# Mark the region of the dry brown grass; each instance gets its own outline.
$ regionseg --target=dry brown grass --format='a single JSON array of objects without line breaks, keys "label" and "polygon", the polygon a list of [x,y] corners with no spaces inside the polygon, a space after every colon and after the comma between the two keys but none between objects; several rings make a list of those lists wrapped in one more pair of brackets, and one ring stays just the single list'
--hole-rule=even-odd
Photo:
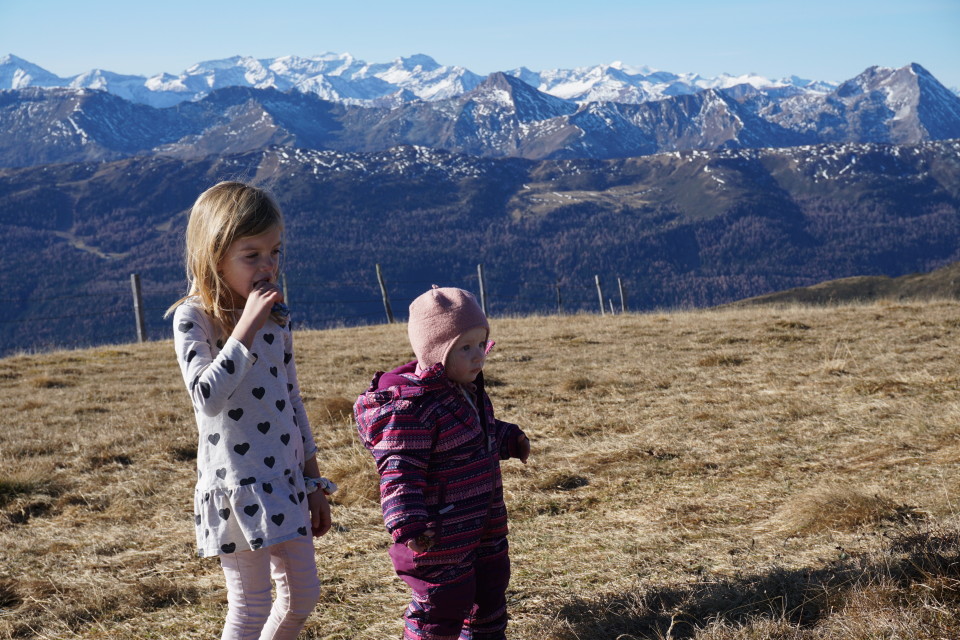
[{"label": "dry brown grass", "polygon": [[[514,640],[587,640],[661,638],[801,640],[960,637],[960,509],[960,361],[954,355],[960,332],[960,303],[934,302],[831,307],[748,308],[664,314],[493,319],[496,346],[487,367],[498,415],[521,424],[534,442],[529,465],[505,462],[505,486],[512,525],[511,633]],[[219,633],[226,600],[217,562],[194,558],[191,516],[195,427],[169,342],[9,357],[0,366],[0,638],[211,638]],[[397,325],[297,333],[297,354],[304,396],[321,451],[322,467],[341,487],[333,508],[335,529],[315,544],[325,592],[302,637],[350,640],[397,638],[407,593],[389,566],[372,462],[355,437],[348,406],[375,372],[410,358],[404,326]]]}]

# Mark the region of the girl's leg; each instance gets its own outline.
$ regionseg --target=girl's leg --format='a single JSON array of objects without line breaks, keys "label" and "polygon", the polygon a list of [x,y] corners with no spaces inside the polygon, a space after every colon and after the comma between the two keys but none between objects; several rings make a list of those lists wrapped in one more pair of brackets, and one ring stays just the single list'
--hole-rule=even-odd
[{"label": "girl's leg", "polygon": [[226,579],[228,610],[221,640],[259,640],[262,629],[270,613],[271,600],[270,559],[267,549],[243,551],[220,556],[221,566]]},{"label": "girl's leg", "polygon": [[277,588],[277,596],[272,608],[269,619],[260,636],[260,640],[295,640],[310,614],[314,610],[320,594],[320,582],[318,577],[312,538],[308,536],[301,536],[292,540],[268,547],[273,578]]}]

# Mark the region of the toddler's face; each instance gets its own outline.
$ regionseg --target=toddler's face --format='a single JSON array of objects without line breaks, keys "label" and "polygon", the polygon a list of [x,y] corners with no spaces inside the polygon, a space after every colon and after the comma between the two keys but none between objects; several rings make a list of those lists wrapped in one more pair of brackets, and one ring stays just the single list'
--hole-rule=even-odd
[{"label": "toddler's face", "polygon": [[485,364],[488,330],[483,327],[477,327],[466,332],[459,337],[449,352],[445,365],[446,374],[452,381],[463,384],[473,382]]},{"label": "toddler's face", "polygon": [[275,227],[259,235],[240,238],[233,241],[221,260],[218,267],[224,282],[233,294],[236,302],[245,301],[256,283],[264,280],[275,282],[278,276],[282,236],[281,228]]}]

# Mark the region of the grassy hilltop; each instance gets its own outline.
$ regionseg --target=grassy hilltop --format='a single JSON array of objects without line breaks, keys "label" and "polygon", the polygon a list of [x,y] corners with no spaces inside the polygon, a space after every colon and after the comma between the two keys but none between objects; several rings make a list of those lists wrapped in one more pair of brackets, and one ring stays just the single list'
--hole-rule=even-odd
[{"label": "grassy hilltop", "polygon": [[[517,640],[613,640],[617,638],[777,639],[960,638],[960,358],[960,302],[911,302],[822,307],[761,307],[644,315],[542,317],[492,320],[496,347],[487,365],[489,388],[500,417],[522,424],[534,443],[530,463],[504,462],[507,501],[512,520],[511,638]],[[0,363],[0,638],[197,639],[218,636],[226,604],[217,561],[193,557],[192,509],[196,427],[169,341],[10,357]],[[297,333],[297,354],[305,400],[321,451],[321,469],[341,485],[333,510],[335,529],[316,543],[324,594],[302,637],[347,640],[398,638],[406,591],[389,566],[371,459],[358,443],[348,410],[375,370],[401,363],[410,356],[403,324]]]}]

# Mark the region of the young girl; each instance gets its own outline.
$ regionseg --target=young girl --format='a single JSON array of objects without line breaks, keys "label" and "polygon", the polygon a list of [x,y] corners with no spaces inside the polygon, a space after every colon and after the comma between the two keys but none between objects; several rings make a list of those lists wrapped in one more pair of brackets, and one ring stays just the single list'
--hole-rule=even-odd
[{"label": "young girl", "polygon": [[354,409],[360,437],[374,457],[380,477],[381,502],[385,524],[394,541],[389,553],[397,573],[411,588],[414,596],[406,611],[404,638],[420,640],[504,640],[507,621],[505,593],[510,575],[506,519],[499,460],[515,456],[525,463],[531,446],[518,426],[497,420],[483,385],[482,371],[488,347],[489,323],[473,295],[461,289],[435,287],[412,302],[407,333],[417,359],[388,373],[377,372],[368,391],[358,398]]},{"label": "young girl", "polygon": [[[199,556],[218,556],[226,579],[228,608],[222,639],[295,639],[318,600],[320,588],[311,536],[323,536],[332,524],[326,493],[335,488],[319,475],[315,445],[300,394],[293,356],[292,336],[281,289],[277,285],[283,234],[283,218],[275,201],[262,190],[237,182],[222,182],[202,193],[193,206],[186,233],[186,258],[189,294],[172,306],[175,348],[182,373],[193,404],[199,433],[194,515]],[[276,584],[277,596],[271,606],[271,575]]]}]

